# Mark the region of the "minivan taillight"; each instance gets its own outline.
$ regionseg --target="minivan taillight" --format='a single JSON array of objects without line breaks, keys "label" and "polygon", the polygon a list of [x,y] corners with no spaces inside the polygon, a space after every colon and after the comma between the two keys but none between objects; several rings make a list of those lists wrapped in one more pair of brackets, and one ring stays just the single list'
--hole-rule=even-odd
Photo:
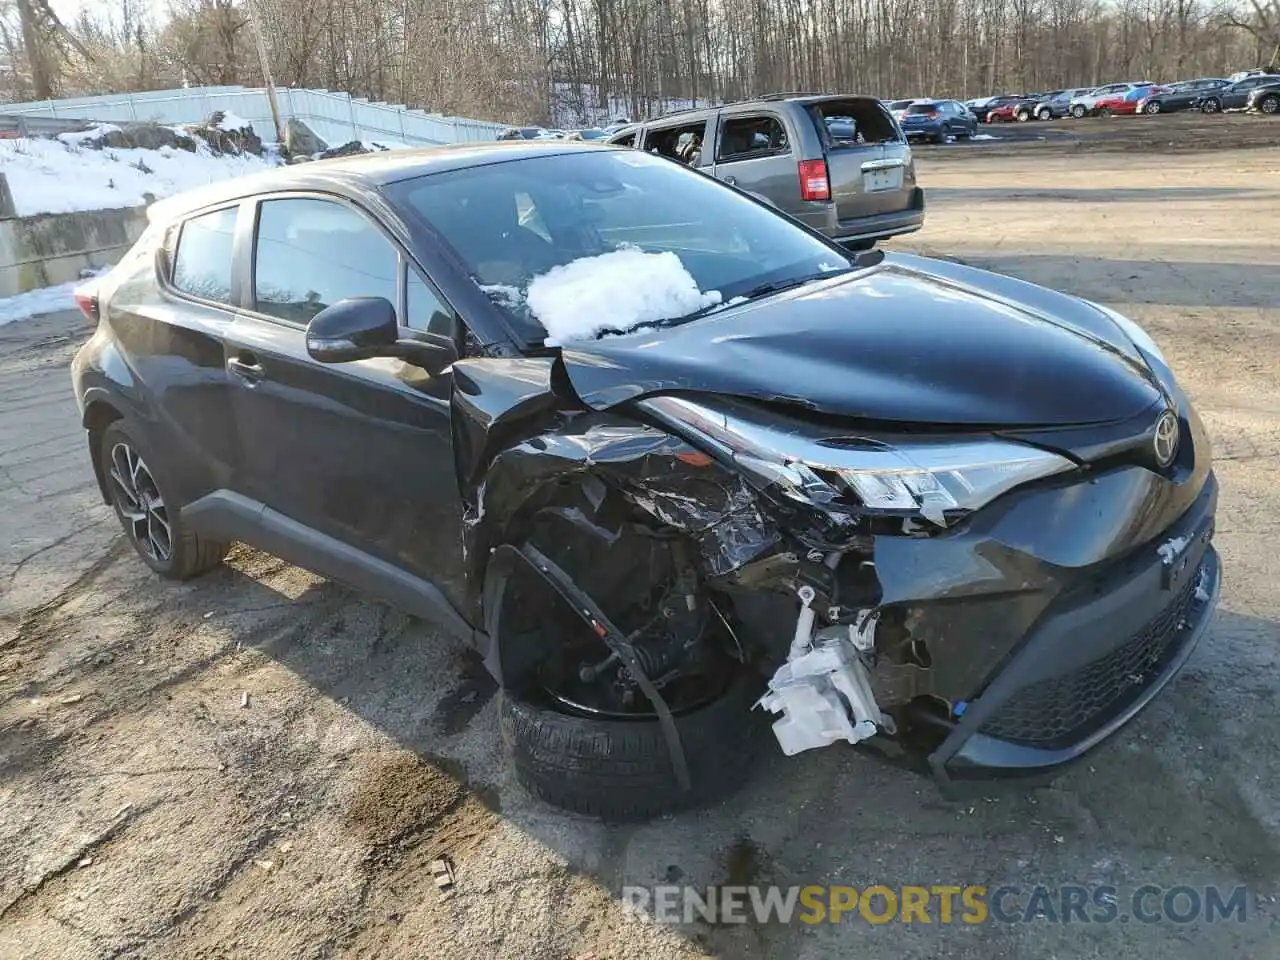
[{"label": "minivan taillight", "polygon": [[95,324],[99,321],[99,303],[95,292],[89,289],[81,288],[74,291],[74,298],[78,308],[90,323]]},{"label": "minivan taillight", "polygon": [[800,161],[798,165],[801,195],[802,199],[808,201],[821,201],[830,199],[830,189],[827,166],[824,159]]}]

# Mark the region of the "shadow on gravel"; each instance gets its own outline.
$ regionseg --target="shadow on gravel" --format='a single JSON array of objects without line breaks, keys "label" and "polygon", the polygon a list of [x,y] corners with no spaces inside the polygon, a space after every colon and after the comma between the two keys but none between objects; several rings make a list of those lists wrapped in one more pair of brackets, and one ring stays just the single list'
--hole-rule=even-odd
[{"label": "shadow on gravel", "polygon": [[[1280,849],[1267,797],[1280,793],[1280,763],[1272,741],[1280,716],[1274,678],[1249,659],[1249,650],[1274,650],[1280,641],[1280,624],[1222,612],[1186,669],[1137,721],[1046,788],[997,785],[964,801],[946,801],[927,780],[839,746],[786,759],[767,742],[746,787],[718,805],[641,825],[609,826],[559,812],[531,799],[496,766],[500,747],[495,710],[483,709],[496,692],[471,652],[424,630],[416,621],[330,586],[321,586],[298,603],[317,607],[312,629],[278,636],[258,648],[459,783],[485,806],[562,856],[572,872],[600,884],[616,899],[631,885],[841,884],[1018,886],[1085,884],[1190,886],[1249,884],[1253,890],[1271,890],[1280,880]],[[1173,926],[1112,926],[1068,931],[1043,924],[948,927],[895,924],[891,936],[901,955],[995,956],[1010,948],[1070,956],[1147,949],[1187,931]],[[844,954],[871,930],[857,918],[840,925],[687,923],[680,931],[701,948],[736,957],[791,956],[825,943],[816,955]],[[1222,924],[1204,943],[1206,957],[1245,935]],[[411,829],[400,855],[413,859]],[[373,623],[370,642],[351,637]]]},{"label": "shadow on gravel", "polygon": [[960,202],[965,203],[991,201],[1023,201],[1027,200],[1096,203],[1130,202],[1211,201],[1232,198],[1271,197],[1274,191],[1248,187],[1195,187],[1108,188],[1081,188],[967,187],[933,187],[928,189],[929,204]]},{"label": "shadow on gravel", "polygon": [[1280,303],[1280,269],[1275,264],[1128,260],[1086,256],[1012,253],[995,256],[944,256],[940,258],[1013,276],[1091,300],[1184,307],[1237,308],[1273,308]]}]

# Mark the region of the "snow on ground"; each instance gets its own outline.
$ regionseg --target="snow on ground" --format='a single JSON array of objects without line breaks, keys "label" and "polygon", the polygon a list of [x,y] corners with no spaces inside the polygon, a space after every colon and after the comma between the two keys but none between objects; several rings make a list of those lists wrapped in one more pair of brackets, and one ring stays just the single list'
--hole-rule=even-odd
[{"label": "snow on ground", "polygon": [[529,310],[547,331],[546,345],[554,346],[595,337],[605,331],[627,331],[645,323],[671,319],[721,303],[720,291],[702,291],[674,252],[649,253],[638,249],[623,249],[593,257],[582,258],[538,276],[529,285],[525,299]]},{"label": "snow on ground", "polygon": [[90,280],[74,281],[50,287],[43,288],[6,298],[0,298],[0,326],[37,316],[76,308],[74,293],[76,289],[94,281]]},{"label": "snow on ground", "polygon": [[159,198],[213,182],[266,170],[273,165],[269,157],[217,155],[197,138],[197,152],[193,153],[167,146],[156,150],[106,148],[97,150],[82,146],[82,141],[103,135],[112,128],[104,126],[83,134],[64,134],[56,139],[26,138],[0,141],[0,171],[6,175],[18,216],[128,207],[145,203],[144,193]]}]

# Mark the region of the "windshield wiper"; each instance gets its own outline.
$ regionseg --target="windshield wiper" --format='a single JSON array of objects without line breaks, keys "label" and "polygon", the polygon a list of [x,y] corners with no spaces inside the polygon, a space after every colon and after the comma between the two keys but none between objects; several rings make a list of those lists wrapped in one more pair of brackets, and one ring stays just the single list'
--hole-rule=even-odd
[{"label": "windshield wiper", "polygon": [[797,287],[817,280],[830,278],[851,272],[856,268],[849,267],[836,270],[821,271],[802,276],[767,282],[752,288],[739,296],[743,299],[749,301]]}]

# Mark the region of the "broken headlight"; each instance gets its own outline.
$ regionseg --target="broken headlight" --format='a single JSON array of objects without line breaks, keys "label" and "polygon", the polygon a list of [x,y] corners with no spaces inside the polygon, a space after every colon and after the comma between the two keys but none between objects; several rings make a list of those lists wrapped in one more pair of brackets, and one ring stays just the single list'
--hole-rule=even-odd
[{"label": "broken headlight", "polygon": [[659,396],[640,401],[638,406],[756,481],[757,486],[775,489],[789,499],[829,510],[920,517],[944,526],[949,516],[974,512],[1006,492],[1026,482],[1074,469],[1075,463],[1061,456],[1029,445],[989,437],[925,438],[902,437],[890,440],[860,436],[826,436],[816,427],[787,420],[787,430],[744,416],[740,406],[715,402],[704,403],[671,396]]}]

